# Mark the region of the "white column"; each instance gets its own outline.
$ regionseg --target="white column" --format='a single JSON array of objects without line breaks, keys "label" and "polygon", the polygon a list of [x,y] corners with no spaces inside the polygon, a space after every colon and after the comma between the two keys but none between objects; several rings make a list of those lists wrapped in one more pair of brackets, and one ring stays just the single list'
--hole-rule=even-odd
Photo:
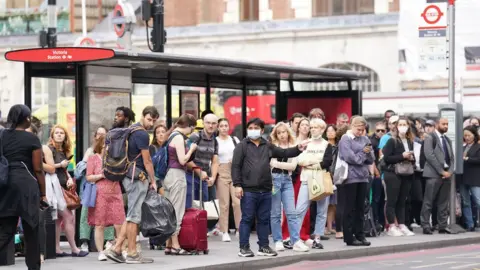
[{"label": "white column", "polygon": [[223,16],[223,22],[226,23],[238,23],[240,20],[240,0],[224,0],[226,3],[226,10]]},{"label": "white column", "polygon": [[294,8],[295,14],[295,18],[310,18],[312,17],[313,5],[313,1],[311,0],[291,0],[291,6],[293,10]]},{"label": "white column", "polygon": [[265,21],[272,20],[273,18],[273,11],[270,9],[269,4],[270,1],[268,0],[259,0],[259,21]]},{"label": "white column", "polygon": [[388,13],[389,11],[389,4],[394,1],[392,0],[375,0],[374,5],[374,10],[375,14],[379,14]]}]

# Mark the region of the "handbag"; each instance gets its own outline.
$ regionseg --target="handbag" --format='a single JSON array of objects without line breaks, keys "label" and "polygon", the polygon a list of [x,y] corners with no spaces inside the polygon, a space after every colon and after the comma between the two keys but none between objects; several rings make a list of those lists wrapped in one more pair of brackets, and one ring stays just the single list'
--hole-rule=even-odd
[{"label": "handbag", "polygon": [[340,159],[340,155],[339,150],[337,156],[336,161],[335,168],[333,176],[333,183],[336,185],[340,185],[344,183],[348,176],[348,162],[347,164],[344,160]]},{"label": "handbag", "polygon": [[74,183],[70,188],[66,189],[62,188],[63,193],[66,204],[68,209],[71,210],[75,210],[79,208],[81,204],[81,200],[76,191],[76,184]]},{"label": "handbag", "polygon": [[330,173],[324,170],[322,171],[323,175],[323,183],[325,191],[324,190],[325,196],[325,197],[330,196],[334,194],[334,190],[333,181]]},{"label": "handbag", "polygon": [[414,169],[413,164],[409,161],[402,161],[402,162],[395,164],[395,174],[402,176],[409,176],[414,174]]},{"label": "handbag", "polygon": [[323,195],[325,191],[323,181],[323,175],[322,171],[316,170],[315,170],[310,178],[309,176],[307,180],[309,195],[309,200],[312,201],[317,201],[323,199],[324,197]]},{"label": "handbag", "polygon": [[[219,209],[219,203],[218,199],[213,200],[204,202],[203,203],[203,208],[206,212],[207,210],[207,220],[218,220],[219,218],[219,212],[218,207]],[[192,207],[194,208],[201,209],[202,209],[200,206],[200,201],[194,199]]]}]

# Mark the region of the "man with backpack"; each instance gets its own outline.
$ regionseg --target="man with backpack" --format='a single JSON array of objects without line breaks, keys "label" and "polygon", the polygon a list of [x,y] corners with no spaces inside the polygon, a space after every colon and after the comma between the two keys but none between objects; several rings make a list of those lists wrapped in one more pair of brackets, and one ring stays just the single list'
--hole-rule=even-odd
[{"label": "man with backpack", "polygon": [[[154,170],[149,151],[149,136],[146,130],[151,129],[158,118],[159,114],[156,108],[152,106],[148,106],[143,110],[141,121],[127,128],[119,129],[114,129],[107,134],[106,147],[105,152],[104,173],[107,179],[114,180],[119,180],[118,178],[123,177],[122,183],[127,195],[128,201],[128,208],[126,219],[116,243],[106,254],[109,259],[119,263],[137,264],[142,263],[152,263],[153,259],[145,258],[137,252],[136,245],[136,238],[138,234],[138,226],[141,221],[141,209],[149,187],[153,190],[157,190],[154,174]],[[123,242],[128,239],[128,252],[126,258],[123,257],[122,252]],[[126,164],[118,161],[124,161],[126,156]],[[120,150],[128,146],[126,151]]]},{"label": "man with backpack", "polygon": [[[192,133],[189,138],[187,144],[196,143],[197,147],[194,160],[188,163],[188,167],[190,170],[195,167],[199,167],[201,170],[196,170],[197,176],[192,180],[192,173],[187,173],[187,195],[186,208],[191,208],[192,196],[198,200],[199,198],[199,185],[202,184],[202,189],[204,193],[202,195],[203,201],[208,201],[210,197],[214,197],[215,193],[211,190],[218,173],[219,162],[218,155],[218,144],[215,138],[216,132],[217,132],[218,118],[215,114],[211,113],[204,116],[203,121],[204,129],[198,132]],[[191,194],[192,190],[192,184],[194,184],[194,194]]]},{"label": "man with backpack", "polygon": [[113,128],[126,128],[130,126],[134,121],[135,123],[135,114],[131,109],[127,107],[122,106],[117,108],[116,108],[114,121]]}]

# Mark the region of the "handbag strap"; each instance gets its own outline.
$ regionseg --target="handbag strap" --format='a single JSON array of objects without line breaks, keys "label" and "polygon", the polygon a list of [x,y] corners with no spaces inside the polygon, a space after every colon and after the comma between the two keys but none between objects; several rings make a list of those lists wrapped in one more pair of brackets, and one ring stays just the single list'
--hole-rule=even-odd
[{"label": "handbag strap", "polygon": [[0,157],[3,156],[3,139],[4,131],[7,129],[3,128],[1,129],[0,130]]}]

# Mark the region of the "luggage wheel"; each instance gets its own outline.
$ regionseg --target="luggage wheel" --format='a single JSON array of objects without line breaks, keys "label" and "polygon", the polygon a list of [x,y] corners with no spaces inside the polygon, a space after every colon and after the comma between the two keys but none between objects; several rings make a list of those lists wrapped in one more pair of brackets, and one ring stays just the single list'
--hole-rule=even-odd
[{"label": "luggage wheel", "polygon": [[208,250],[204,250],[203,253],[204,255],[208,255],[209,254],[209,250],[207,249]]}]

